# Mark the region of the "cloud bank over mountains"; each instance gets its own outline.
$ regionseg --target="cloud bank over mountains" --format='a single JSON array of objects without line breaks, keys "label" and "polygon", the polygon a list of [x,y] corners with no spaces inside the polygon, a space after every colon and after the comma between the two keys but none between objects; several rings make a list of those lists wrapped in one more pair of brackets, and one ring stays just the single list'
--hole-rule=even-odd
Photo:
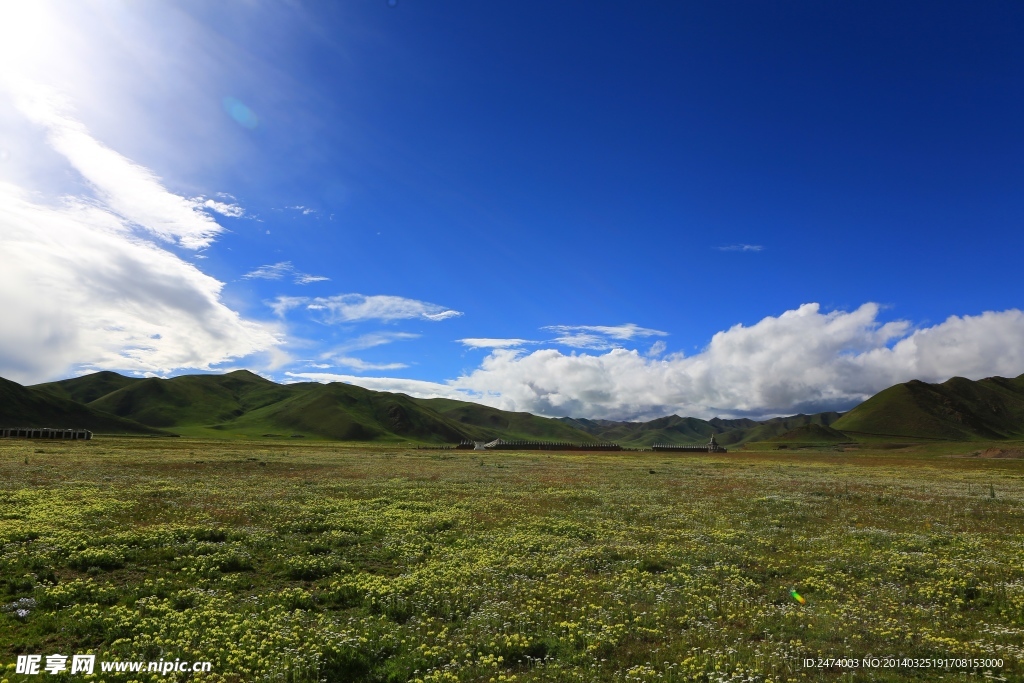
[{"label": "cloud bank over mountains", "polygon": [[717,416],[766,416],[848,408],[889,386],[912,378],[939,382],[956,375],[977,379],[992,375],[1015,376],[1024,370],[1024,314],[1016,309],[973,316],[953,316],[932,327],[914,328],[908,321],[879,322],[880,306],[869,302],[852,311],[822,312],[818,304],[812,302],[749,326],[739,325],[715,334],[706,348],[692,357],[678,353],[659,358],[646,356],[635,350],[616,347],[602,354],[568,353],[550,347],[529,352],[496,346],[476,370],[444,383],[317,373],[295,373],[291,377],[319,381],[346,381],[372,389],[403,392],[418,396],[469,399],[504,409],[549,415],[613,419],[650,419],[674,413],[706,418]]}]

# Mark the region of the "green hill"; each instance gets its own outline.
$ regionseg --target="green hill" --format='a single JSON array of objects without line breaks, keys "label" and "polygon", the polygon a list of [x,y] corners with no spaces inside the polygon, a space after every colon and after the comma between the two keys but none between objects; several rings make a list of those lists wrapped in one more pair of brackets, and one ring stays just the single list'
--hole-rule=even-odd
[{"label": "green hill", "polygon": [[808,423],[770,439],[768,441],[794,443],[844,443],[852,441],[850,437],[830,427],[815,423]]},{"label": "green hill", "polygon": [[833,424],[840,418],[841,414],[837,412],[825,412],[814,414],[800,414],[793,416],[772,418],[758,423],[754,426],[730,430],[718,437],[718,441],[723,445],[735,445],[748,442],[769,440],[808,425],[818,425],[827,427]]},{"label": "green hill", "polygon": [[888,388],[853,409],[832,425],[835,429],[855,435],[955,440],[985,440],[1024,437],[1024,375],[1013,379],[994,377],[976,381],[955,377],[940,384],[930,384],[914,380]]},{"label": "green hill", "polygon": [[277,384],[246,370],[224,374],[184,375],[172,379],[130,378],[109,371],[28,387],[0,379],[0,422],[14,426],[79,427],[102,433],[161,433],[160,429],[191,436],[294,436],[344,440],[441,443],[498,438],[582,443],[613,442],[632,447],[648,447],[656,443],[678,445],[705,443],[713,433],[724,447],[756,441],[830,442],[894,437],[960,440],[1024,438],[1024,375],[1011,379],[996,377],[975,381],[957,377],[938,385],[914,381],[888,388],[844,415],[834,412],[789,416],[756,421],[744,418],[704,420],[673,415],[645,422],[627,422],[573,418],[552,419],[521,412],[504,411],[469,402],[446,399],[417,399],[401,394],[374,391],[343,383]]},{"label": "green hill", "polygon": [[458,442],[471,436],[458,424],[406,395],[368,390],[357,386],[341,383],[321,384],[315,382],[286,386],[292,394],[280,401],[252,411],[237,419],[222,425],[224,429],[253,431],[280,430],[331,439],[369,441],[397,441],[404,440],[447,443]]},{"label": "green hill", "polygon": [[596,440],[593,436],[566,426],[555,420],[522,413],[502,411],[472,403],[442,399],[415,399],[403,394],[378,392],[343,383],[303,383],[280,385],[245,370],[219,375],[188,375],[167,379],[134,379],[107,372],[39,385],[33,389],[56,400],[60,397],[89,398],[88,408],[156,428],[192,436],[290,436],[361,441],[403,441],[451,443],[463,440],[524,439],[583,442]]},{"label": "green hill", "polygon": [[279,385],[245,370],[241,370],[221,375],[188,375],[167,379],[152,378],[137,380],[92,401],[89,406],[154,427],[163,428],[221,424],[237,418],[255,409],[281,401],[295,391],[288,385]]},{"label": "green hill", "polygon": [[604,420],[590,420],[575,418],[559,418],[564,424],[584,429],[602,441],[609,441],[632,447],[648,447],[655,444],[681,445],[706,443],[712,434],[716,434],[716,440],[724,446],[741,444],[750,441],[768,440],[808,424],[828,426],[840,417],[840,413],[827,412],[810,415],[801,414],[793,416],[774,418],[760,422],[745,418],[735,419],[714,418],[708,421],[696,418],[673,415],[645,422],[619,422]]},{"label": "green hill", "polygon": [[112,371],[102,371],[83,376],[32,386],[33,391],[43,391],[62,398],[80,403],[88,403],[117,390],[146,380],[126,377]]},{"label": "green hill", "polygon": [[590,443],[600,441],[589,432],[566,423],[561,419],[540,417],[530,413],[505,411],[473,403],[449,399],[414,399],[417,403],[427,406],[459,424],[461,429],[476,440],[488,440],[497,438]]},{"label": "green hill", "polygon": [[648,447],[655,444],[671,444],[706,443],[712,434],[721,433],[712,425],[706,421],[695,418],[673,415],[645,422],[639,423],[624,422],[606,426],[596,434],[601,440],[637,447]]},{"label": "green hill", "polygon": [[40,427],[86,429],[99,433],[138,434],[158,435],[167,433],[149,427],[46,392],[29,388],[0,377],[0,424],[9,427]]}]

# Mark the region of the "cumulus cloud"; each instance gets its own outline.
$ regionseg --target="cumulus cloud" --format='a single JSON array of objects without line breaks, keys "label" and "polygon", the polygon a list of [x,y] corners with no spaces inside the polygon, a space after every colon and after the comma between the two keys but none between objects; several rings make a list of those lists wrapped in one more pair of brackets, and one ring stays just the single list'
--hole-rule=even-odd
[{"label": "cumulus cloud", "polygon": [[273,264],[265,265],[259,267],[243,275],[243,279],[257,279],[280,280],[289,275],[293,276],[293,283],[303,285],[323,281],[329,281],[328,277],[298,272],[290,261],[286,261]]},{"label": "cumulus cloud", "polygon": [[879,322],[879,305],[869,302],[852,311],[822,312],[819,305],[812,302],[748,326],[738,325],[715,334],[704,351],[688,357],[678,353],[659,358],[642,355],[639,351],[615,347],[604,354],[566,353],[551,348],[525,353],[522,349],[495,348],[474,371],[444,383],[414,383],[386,378],[342,379],[370,388],[401,387],[407,393],[473,400],[503,409],[527,411],[545,415],[616,419],[649,419],[675,413],[699,417],[728,416],[758,417],[848,408],[891,385],[915,378],[935,383],[957,375],[975,379],[993,375],[1015,376],[1024,371],[1024,314],[1019,309],[951,317],[935,326],[916,328],[906,321]]},{"label": "cumulus cloud", "polygon": [[469,348],[505,348],[521,346],[527,344],[536,343],[528,340],[515,338],[465,338],[456,340]]},{"label": "cumulus cloud", "polygon": [[329,324],[346,323],[374,320],[390,321],[404,319],[419,319],[433,321],[439,321],[462,315],[459,311],[451,310],[439,305],[403,297],[384,295],[366,295],[352,293],[326,297],[294,297],[280,296],[268,303],[276,315],[283,317],[288,311],[301,307],[312,312],[324,322]]}]

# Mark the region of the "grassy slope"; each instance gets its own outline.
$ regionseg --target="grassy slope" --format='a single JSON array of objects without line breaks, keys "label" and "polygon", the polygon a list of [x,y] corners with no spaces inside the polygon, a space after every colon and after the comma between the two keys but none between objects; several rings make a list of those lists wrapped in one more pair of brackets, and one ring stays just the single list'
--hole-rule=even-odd
[{"label": "grassy slope", "polygon": [[100,433],[135,434],[161,434],[165,433],[138,423],[118,417],[44,391],[25,387],[0,377],[0,424],[11,427],[41,427],[87,429]]},{"label": "grassy slope", "polygon": [[281,400],[291,393],[290,387],[278,385],[247,371],[238,371],[222,375],[188,375],[166,380],[154,378],[146,379],[127,385],[92,402],[90,406],[155,427],[175,427],[219,424],[230,421],[252,410]]},{"label": "grassy slope", "polygon": [[736,445],[752,441],[768,440],[808,424],[828,426],[839,418],[840,413],[829,412],[809,415],[802,414],[794,416],[775,418],[760,422],[748,419],[725,420],[718,418],[707,421],[691,417],[685,418],[674,415],[646,422],[619,422],[561,418],[563,423],[586,429],[600,439],[635,447],[648,447],[656,443],[678,445],[706,442],[712,434],[716,434],[716,440],[723,445]]},{"label": "grassy slope", "polygon": [[812,424],[828,427],[836,422],[840,418],[840,413],[832,412],[813,414],[799,414],[794,416],[774,418],[759,423],[754,427],[727,431],[717,438],[720,444],[727,445],[736,445],[747,442],[768,440],[804,426]]},{"label": "grassy slope", "polygon": [[43,391],[65,399],[85,404],[96,400],[119,389],[144,381],[143,379],[127,377],[111,371],[102,371],[79,377],[31,386],[31,390]]},{"label": "grassy slope", "polygon": [[294,394],[279,402],[251,412],[229,424],[224,429],[259,430],[282,430],[334,439],[368,441],[398,441],[405,440],[452,443],[460,441],[468,436],[458,423],[419,403],[406,395],[372,391],[357,386],[340,383],[323,384],[309,383],[290,386]]},{"label": "grassy slope", "polygon": [[461,429],[472,437],[480,440],[497,438],[591,443],[601,440],[589,433],[557,419],[541,417],[529,413],[505,411],[473,403],[447,399],[437,398],[435,399],[414,399],[417,403],[428,407],[449,419],[458,423]]},{"label": "grassy slope", "polygon": [[612,441],[629,446],[649,446],[655,443],[686,444],[704,442],[713,433],[724,446],[774,439],[809,424],[830,427],[860,439],[900,437],[963,440],[1011,438],[1024,435],[1024,375],[1015,379],[991,378],[975,382],[958,377],[936,386],[915,381],[890,387],[841,417],[837,412],[795,416],[762,421],[683,418],[676,415],[642,423],[563,418],[552,419],[446,399],[419,399],[342,384],[305,384],[279,385],[245,370],[221,375],[190,375],[167,380],[126,378],[109,371],[29,388],[4,396],[0,418],[10,422],[67,424],[71,426],[106,425],[93,431],[140,431],[139,425],[110,421],[115,415],[149,426],[196,436],[259,436],[265,434],[351,440],[452,442],[467,438],[479,440],[497,438],[583,442]]},{"label": "grassy slope", "polygon": [[932,439],[967,440],[1012,438],[1024,434],[1024,375],[1015,379],[995,378],[973,381],[962,378],[953,378],[941,384],[929,384],[915,380],[886,389],[855,408],[833,424],[834,428],[847,433]]},{"label": "grassy slope", "polygon": [[642,423],[619,423],[615,426],[608,426],[596,435],[603,440],[634,446],[648,447],[654,444],[678,444],[702,442],[708,441],[711,435],[719,432],[709,422],[695,418],[686,418],[673,415]]},{"label": "grassy slope", "polygon": [[814,423],[808,423],[769,440],[774,442],[805,443],[843,443],[852,440],[848,436],[839,431],[823,425]]}]

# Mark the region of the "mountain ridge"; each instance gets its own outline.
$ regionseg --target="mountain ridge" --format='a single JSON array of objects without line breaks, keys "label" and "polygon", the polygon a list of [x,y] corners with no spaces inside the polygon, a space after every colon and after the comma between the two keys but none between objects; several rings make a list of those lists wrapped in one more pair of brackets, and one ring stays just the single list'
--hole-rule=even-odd
[{"label": "mountain ridge", "polygon": [[834,442],[880,438],[970,440],[1023,438],[1024,434],[1024,374],[1016,378],[991,377],[976,381],[955,377],[937,385],[914,380],[889,387],[849,411],[793,415],[762,420],[713,418],[709,420],[671,415],[643,422],[543,417],[524,412],[505,411],[470,402],[439,398],[421,399],[399,393],[379,392],[344,383],[306,383],[279,384],[244,369],[224,374],[183,375],[169,379],[128,377],[108,371],[26,387],[0,378],[0,420],[27,425],[44,421],[55,427],[83,427],[98,432],[224,437],[293,436],[341,440],[441,443],[498,438],[582,443],[613,442],[632,447],[705,443],[712,435],[725,447],[756,441]]}]

